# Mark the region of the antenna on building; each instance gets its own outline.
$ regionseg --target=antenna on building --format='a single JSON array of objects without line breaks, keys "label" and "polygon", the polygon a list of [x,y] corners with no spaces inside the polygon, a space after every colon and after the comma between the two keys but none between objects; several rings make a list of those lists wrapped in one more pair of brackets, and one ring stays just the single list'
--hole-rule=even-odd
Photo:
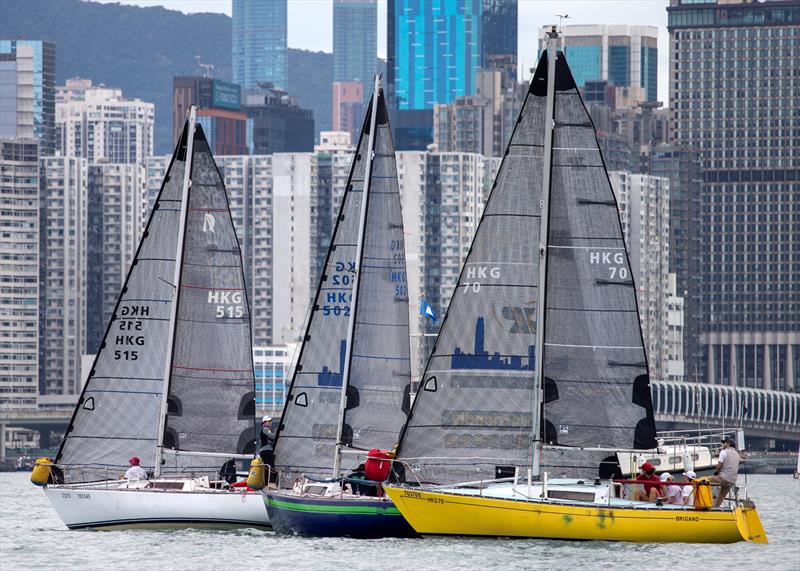
[{"label": "antenna on building", "polygon": [[197,67],[203,70],[202,76],[205,78],[213,78],[213,73],[215,66],[212,64],[200,62],[200,56],[196,54],[195,58]]},{"label": "antenna on building", "polygon": [[559,30],[562,34],[563,32],[563,20],[568,19],[571,17],[567,14],[559,15],[558,14],[555,16],[559,18]]}]

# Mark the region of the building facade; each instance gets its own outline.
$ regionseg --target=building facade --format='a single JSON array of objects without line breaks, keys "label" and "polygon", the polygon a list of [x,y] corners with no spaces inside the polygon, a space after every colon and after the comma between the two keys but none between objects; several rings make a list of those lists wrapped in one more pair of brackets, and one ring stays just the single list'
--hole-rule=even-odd
[{"label": "building facade", "polygon": [[83,100],[73,100],[56,105],[57,149],[62,156],[86,158],[90,163],[108,162],[115,163],[144,163],[147,158],[153,155],[154,141],[154,105],[137,99],[131,100],[124,99],[120,89],[97,86],[84,90]]},{"label": "building facade", "polygon": [[[606,80],[612,85],[618,88],[636,88],[641,91],[637,98],[641,101],[657,101],[658,83],[657,65],[658,55],[657,42],[658,28],[654,26],[610,25],[565,25],[562,29],[561,42],[573,76],[577,85],[582,88],[589,80]],[[546,42],[545,34],[549,27],[544,27],[539,30],[539,53],[543,52]]]},{"label": "building facade", "polygon": [[0,332],[0,410],[35,409],[37,405],[39,354],[39,168],[38,142],[34,139],[0,139],[0,256],[0,315],[2,319]]},{"label": "building facade", "polygon": [[267,2],[254,2],[250,0],[232,0],[232,54],[233,82],[245,88],[255,87],[260,82],[270,82],[279,87],[288,88],[288,70],[287,35],[288,29],[287,0],[271,0]]},{"label": "building facade", "polygon": [[214,155],[234,155],[247,153],[246,123],[248,117],[241,110],[241,89],[239,85],[213,78],[197,76],[178,76],[173,78],[173,143],[177,143],[183,129],[191,105],[198,106],[198,121],[202,126]]},{"label": "building facade", "polygon": [[365,84],[361,82],[334,82],[332,87],[333,93],[333,110],[332,131],[349,132],[352,141],[357,141],[359,133],[361,129],[366,108],[365,95]]},{"label": "building facade", "polygon": [[517,58],[518,46],[517,42],[518,10],[518,0],[482,0],[481,60],[483,69],[498,70],[502,72],[504,84],[514,84],[517,80]]},{"label": "building facade", "polygon": [[55,156],[40,158],[40,196],[39,323],[39,389],[41,395],[65,395],[78,393],[81,387],[81,356],[85,351],[86,343],[87,207],[88,163],[84,158]]},{"label": "building facade", "polygon": [[[623,233],[628,251],[631,269],[636,287],[640,324],[647,353],[651,379],[666,380],[670,369],[670,363],[682,358],[683,347],[670,344],[670,298],[678,297],[674,289],[670,291],[670,281],[669,264],[670,200],[668,179],[621,171],[611,171],[609,175],[619,207]],[[676,309],[682,302],[672,301],[673,322]],[[672,369],[673,373],[677,370],[673,363]],[[676,337],[673,329],[671,337]]]},{"label": "building facade", "polygon": [[369,85],[377,71],[376,67],[377,53],[377,0],[333,0],[333,53],[334,63],[333,78],[334,82],[350,82],[354,81]]},{"label": "building facade", "polygon": [[40,144],[39,154],[43,156],[52,155],[55,150],[55,76],[56,54],[55,43],[37,40],[0,40],[0,138],[36,138]]},{"label": "building facade", "polygon": [[147,179],[145,166],[140,164],[105,163],[88,165],[87,248],[89,262],[87,270],[86,353],[97,353],[123,286],[146,225],[147,201]]},{"label": "building facade", "polygon": [[800,260],[797,237],[800,232],[800,137],[797,120],[797,95],[800,84],[797,74],[797,55],[800,42],[800,4],[797,0],[760,2],[671,0],[667,15],[670,40],[669,106],[673,114],[672,130],[675,143],[694,148],[702,165],[704,181],[700,198],[701,234],[700,270],[695,277],[701,283],[699,345],[705,359],[699,378],[710,383],[778,390],[795,390],[800,384]]},{"label": "building facade", "polygon": [[246,91],[243,109],[247,116],[247,141],[250,154],[256,155],[289,152],[312,152],[314,144],[314,121],[312,111],[300,108],[297,100],[285,91],[266,84],[262,84],[256,88]]},{"label": "building facade", "polygon": [[433,107],[435,103],[446,104],[458,97],[475,94],[476,71],[480,68],[482,55],[481,34],[482,0],[398,0],[388,3],[387,88],[390,107],[393,111],[392,124],[395,134],[395,145],[398,150],[424,150],[433,140]]},{"label": "building facade", "polygon": [[274,416],[282,413],[286,396],[291,379],[292,367],[296,358],[298,343],[290,343],[285,345],[271,346],[265,346],[253,345],[253,358],[256,387],[256,409],[259,414],[267,413]]}]

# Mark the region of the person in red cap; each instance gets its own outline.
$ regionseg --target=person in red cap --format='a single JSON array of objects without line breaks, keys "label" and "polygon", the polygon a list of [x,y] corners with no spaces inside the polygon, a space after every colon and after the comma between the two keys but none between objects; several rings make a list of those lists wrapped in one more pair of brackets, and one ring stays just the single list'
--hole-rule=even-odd
[{"label": "person in red cap", "polygon": [[661,491],[661,479],[655,473],[655,468],[648,462],[644,462],[640,468],[641,472],[635,480],[643,482],[644,491],[635,489],[634,496],[634,501],[656,502],[658,498],[662,496]]},{"label": "person in red cap", "polygon": [[140,466],[140,458],[134,456],[129,459],[130,468],[126,471],[125,475],[125,479],[130,482],[134,481],[147,480],[148,476],[147,472]]}]

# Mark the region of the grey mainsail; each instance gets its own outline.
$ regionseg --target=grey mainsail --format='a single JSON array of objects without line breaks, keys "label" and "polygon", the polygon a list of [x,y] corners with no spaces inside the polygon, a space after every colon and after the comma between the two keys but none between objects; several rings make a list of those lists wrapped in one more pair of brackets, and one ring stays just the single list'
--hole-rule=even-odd
[{"label": "grey mainsail", "polygon": [[[481,480],[512,474],[515,467],[525,470],[535,463],[533,448],[540,439],[548,444],[541,459],[541,468],[560,474],[598,476],[606,464],[615,465],[614,449],[653,448],[655,432],[646,362],[639,326],[636,300],[615,201],[590,120],[562,53],[556,57],[553,118],[547,118],[548,60],[541,58],[432,353],[401,441],[400,457],[417,469],[424,480],[438,482]],[[546,249],[538,250],[543,210],[549,212]],[[545,150],[552,125],[552,152],[549,164],[544,164]],[[547,259],[545,284],[540,284],[539,259]],[[544,299],[544,324],[537,323],[538,299]],[[549,208],[545,208],[542,180],[548,180]],[[542,394],[537,389],[536,374],[542,365]],[[541,411],[541,425],[533,426],[537,412]],[[543,363],[535,350],[543,343]]]},{"label": "grey mainsail", "polygon": [[[410,369],[407,292],[402,222],[394,154],[383,92],[379,91],[368,107],[319,286],[314,299],[278,433],[275,451],[275,467],[286,473],[328,477],[334,469],[345,370],[349,367],[340,444],[357,448],[388,447],[394,445],[406,417]],[[376,114],[373,153],[368,155],[373,106]],[[357,265],[361,268],[355,308],[351,307]],[[364,188],[368,189],[363,230],[360,226]],[[353,468],[353,456],[343,456],[342,469]],[[360,264],[357,263],[359,236],[364,230]],[[348,348],[348,327],[353,318],[352,347]],[[369,169],[369,181],[364,180]]]},{"label": "grey mainsail", "polygon": [[164,381],[164,368],[173,292],[172,284],[181,211],[182,185],[186,156],[187,126],[176,148],[142,238],[84,388],[57,455],[56,462],[63,468],[66,482],[75,482],[99,479],[105,471],[113,479],[129,466],[128,459],[134,455],[139,457],[144,468],[151,471],[156,464],[156,444]]},{"label": "grey mainsail", "polygon": [[[545,442],[562,446],[608,449],[654,448],[656,444],[647,363],[639,322],[634,282],[622,234],[617,205],[599,148],[594,129],[563,54],[559,53],[556,60],[555,106],[547,272],[544,365],[545,404],[543,409]],[[562,465],[557,454],[550,454],[543,463],[558,473]],[[566,466],[572,466],[566,452]]]},{"label": "grey mainsail", "polygon": [[546,69],[541,63],[536,71],[467,257],[420,385],[401,443],[400,456],[414,467],[419,467],[422,479],[433,482],[452,482],[495,478],[497,467],[507,466],[520,467],[529,466],[531,461],[532,416],[531,411],[535,369],[539,362],[535,353],[539,271],[538,238],[540,230],[542,167],[543,163]]},{"label": "grey mainsail", "polygon": [[196,453],[234,454],[253,453],[255,449],[255,391],[250,332],[250,312],[246,296],[240,247],[233,224],[224,183],[215,163],[202,128],[198,123],[195,130],[178,297],[163,444],[164,456],[162,471],[171,472],[185,470],[215,474],[223,461]]}]

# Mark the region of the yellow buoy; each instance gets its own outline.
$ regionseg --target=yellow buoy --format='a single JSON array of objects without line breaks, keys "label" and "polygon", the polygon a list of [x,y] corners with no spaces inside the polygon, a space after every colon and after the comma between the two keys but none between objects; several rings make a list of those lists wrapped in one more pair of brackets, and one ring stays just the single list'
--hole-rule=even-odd
[{"label": "yellow buoy", "polygon": [[265,486],[265,475],[266,467],[260,457],[256,457],[251,461],[250,468],[247,480],[247,486],[252,489],[259,490]]},{"label": "yellow buoy", "polygon": [[54,464],[47,456],[36,460],[34,467],[31,473],[31,481],[34,485],[41,486],[46,486],[50,480],[51,474],[51,469]]},{"label": "yellow buoy", "polygon": [[712,488],[710,484],[711,480],[706,477],[695,479],[693,485],[694,508],[698,510],[709,510],[713,504]]}]

